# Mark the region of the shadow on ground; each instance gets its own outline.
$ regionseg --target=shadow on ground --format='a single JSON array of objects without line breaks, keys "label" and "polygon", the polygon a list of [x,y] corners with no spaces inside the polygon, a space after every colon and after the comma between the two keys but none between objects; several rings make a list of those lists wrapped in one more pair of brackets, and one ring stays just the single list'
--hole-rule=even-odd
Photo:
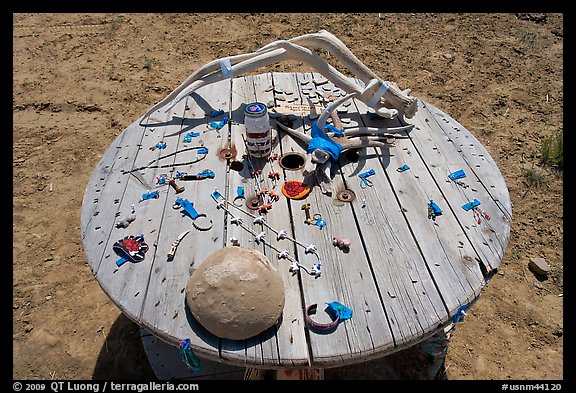
[{"label": "shadow on ground", "polygon": [[[444,353],[434,356],[430,355],[430,342],[425,342],[403,350],[399,351],[381,359],[341,367],[324,369],[324,380],[445,380]],[[142,342],[140,327],[121,313],[112,326],[100,351],[93,374],[93,380],[143,380],[154,381],[158,380],[150,364]]]},{"label": "shadow on ground", "polygon": [[430,356],[428,349],[428,343],[424,343],[415,345],[409,348],[391,354],[383,358],[361,363],[336,368],[324,369],[324,380],[446,380],[445,366],[444,362],[445,358],[445,352],[435,356]]},{"label": "shadow on ground", "polygon": [[97,380],[157,380],[153,370],[150,366],[142,343],[139,326],[121,313],[112,326],[106,337],[105,343],[102,347],[98,356],[92,379]]}]

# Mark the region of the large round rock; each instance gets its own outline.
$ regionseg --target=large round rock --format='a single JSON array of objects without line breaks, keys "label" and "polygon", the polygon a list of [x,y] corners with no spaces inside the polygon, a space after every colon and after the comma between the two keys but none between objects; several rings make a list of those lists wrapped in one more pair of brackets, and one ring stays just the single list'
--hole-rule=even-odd
[{"label": "large round rock", "polygon": [[186,301],[193,315],[203,327],[216,336],[234,340],[241,340],[255,336],[277,323],[281,315],[285,300],[283,281],[277,270],[263,254],[255,250],[235,246],[222,248],[209,255],[197,270],[191,276],[186,287]]}]

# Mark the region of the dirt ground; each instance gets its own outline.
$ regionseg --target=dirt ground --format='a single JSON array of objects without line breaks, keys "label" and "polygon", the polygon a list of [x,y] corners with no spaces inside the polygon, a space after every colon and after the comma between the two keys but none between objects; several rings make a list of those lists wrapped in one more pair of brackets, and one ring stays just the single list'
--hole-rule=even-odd
[{"label": "dirt ground", "polygon": [[[509,188],[513,209],[510,241],[500,268],[451,338],[443,373],[447,380],[494,379],[563,380],[563,171],[540,163],[542,140],[563,129],[563,15],[469,14],[13,14],[13,379],[154,379],[143,350],[138,329],[101,290],[85,260],[80,232],[80,214],[86,184],[98,161],[117,135],[201,66],[220,57],[250,52],[272,41],[326,29],[341,39],[352,52],[379,76],[412,90],[412,94],[438,107],[469,129],[486,148],[499,166]],[[545,279],[535,276],[527,266],[531,258],[543,257],[551,268]],[[379,379],[377,362],[362,368],[363,373],[343,372],[339,377]],[[296,64],[282,63],[269,69],[275,71],[311,71]],[[539,186],[528,180],[527,169],[539,176]]]}]

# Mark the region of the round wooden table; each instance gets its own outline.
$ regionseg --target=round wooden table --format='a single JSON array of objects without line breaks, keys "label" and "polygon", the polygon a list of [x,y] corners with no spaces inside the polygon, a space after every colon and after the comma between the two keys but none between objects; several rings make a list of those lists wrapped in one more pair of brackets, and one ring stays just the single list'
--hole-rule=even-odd
[{"label": "round wooden table", "polygon": [[[303,180],[302,165],[280,165],[280,160],[246,159],[243,110],[248,102],[265,102],[273,119],[281,111],[295,129],[308,134],[316,115],[301,112],[304,105],[320,107],[344,93],[316,73],[266,73],[252,76],[237,77],[200,88],[167,112],[163,108],[146,119],[137,119],[118,136],[97,164],[86,188],[80,220],[85,255],[99,285],[124,314],[160,339],[176,346],[186,337],[197,356],[233,365],[270,369],[309,367],[328,368],[375,359],[426,340],[452,324],[478,298],[485,283],[497,269],[508,243],[512,213],[508,190],[496,163],[476,138],[457,121],[422,100],[415,116],[402,122],[414,126],[411,130],[387,136],[388,148],[368,148],[341,155],[333,181],[333,195],[323,194],[317,186],[304,200],[287,199],[279,190],[286,180]],[[213,251],[233,244],[260,250],[278,269],[285,284],[285,304],[279,324],[250,339],[234,341],[213,336],[196,321],[186,306],[185,289],[190,275]],[[336,111],[344,129],[357,126],[398,127],[401,119],[388,120],[375,116],[364,103],[354,100]],[[326,335],[309,329],[305,322],[305,309],[312,304],[319,304],[314,319],[322,324],[331,320],[323,308],[330,302],[340,302],[354,313]],[[254,189],[268,188],[280,197],[266,214],[242,205],[242,211],[231,206],[238,194],[241,186],[249,198]],[[142,261],[121,263],[112,245],[127,236],[141,236],[149,247]],[[273,125],[273,154],[280,158],[297,152],[307,161],[306,146]],[[321,276],[314,276],[303,270],[291,273],[289,260],[278,257],[278,250],[287,250],[296,261],[309,268],[321,260]],[[190,201],[198,218],[188,215],[174,205],[178,199]],[[305,253],[303,247],[288,239],[277,239],[281,229],[302,245],[315,245],[316,254]],[[305,223],[304,203],[308,205],[310,214],[323,219],[325,226]],[[228,203],[228,212],[218,208],[213,196],[216,189]],[[347,250],[333,245],[335,236],[345,237],[352,243]],[[167,256],[175,239],[186,230],[173,258]],[[181,174],[213,174],[192,180],[178,180]],[[126,227],[116,225],[133,212],[137,218]],[[264,215],[267,226],[253,222],[252,215]],[[254,233],[265,232],[265,242],[257,242]],[[243,218],[244,228],[232,220],[235,216]],[[173,186],[160,180],[177,178]],[[349,198],[339,198],[343,189]]]}]

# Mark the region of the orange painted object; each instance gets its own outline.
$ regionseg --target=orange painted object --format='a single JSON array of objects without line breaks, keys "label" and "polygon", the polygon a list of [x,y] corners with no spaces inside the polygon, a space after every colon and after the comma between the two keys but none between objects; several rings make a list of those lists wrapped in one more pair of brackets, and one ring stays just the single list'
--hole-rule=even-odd
[{"label": "orange painted object", "polygon": [[305,369],[283,369],[277,370],[276,375],[276,380],[324,380],[324,376],[323,369],[315,368],[307,368]]},{"label": "orange painted object", "polygon": [[283,183],[281,190],[283,195],[290,199],[294,199],[297,200],[305,198],[309,194],[311,190],[310,186],[309,186],[301,181],[295,180],[288,180]]}]

